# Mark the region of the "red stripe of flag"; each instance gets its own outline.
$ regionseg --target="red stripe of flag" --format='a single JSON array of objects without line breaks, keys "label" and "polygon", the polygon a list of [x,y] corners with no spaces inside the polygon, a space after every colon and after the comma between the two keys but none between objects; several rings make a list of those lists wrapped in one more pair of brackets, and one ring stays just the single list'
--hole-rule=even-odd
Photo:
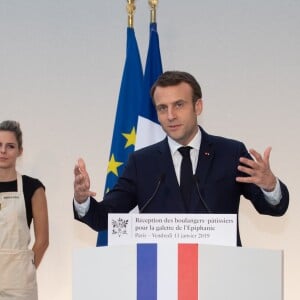
[{"label": "red stripe of flag", "polygon": [[198,300],[198,244],[178,244],[178,300]]}]

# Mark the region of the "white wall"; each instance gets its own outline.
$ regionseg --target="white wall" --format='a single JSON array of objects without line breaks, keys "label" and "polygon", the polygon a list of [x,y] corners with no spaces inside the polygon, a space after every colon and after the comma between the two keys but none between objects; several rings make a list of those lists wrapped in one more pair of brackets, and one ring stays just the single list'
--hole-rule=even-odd
[{"label": "white wall", "polygon": [[[71,300],[72,249],[95,245],[96,233],[84,225],[72,220],[73,168],[76,159],[81,155],[86,160],[92,181],[92,188],[97,192],[100,200],[103,190],[113,124],[124,60],[127,19],[125,7],[126,1],[67,0],[61,1],[8,0],[0,2],[0,99],[1,103],[0,120],[15,119],[20,121],[24,132],[24,155],[18,166],[22,172],[40,178],[46,186],[49,206],[50,226],[50,246],[38,273],[40,300]],[[299,148],[300,108],[299,98],[300,58],[300,2],[296,0],[250,1],[207,1],[191,0],[183,1],[161,0],[158,9],[158,25],[164,69],[187,70],[197,77],[203,89],[205,107],[200,122],[208,132],[242,140],[249,147],[262,151],[269,145],[273,146],[271,161],[273,170],[288,185],[290,192],[290,209],[283,218],[260,216],[247,202],[243,201],[240,214],[242,239],[245,246],[285,250],[285,300],[299,300],[298,286],[300,263],[299,256],[300,242],[298,229],[300,225],[299,182],[300,154]],[[148,42],[149,11],[147,1],[136,1],[135,27],[142,58],[144,63]]]}]

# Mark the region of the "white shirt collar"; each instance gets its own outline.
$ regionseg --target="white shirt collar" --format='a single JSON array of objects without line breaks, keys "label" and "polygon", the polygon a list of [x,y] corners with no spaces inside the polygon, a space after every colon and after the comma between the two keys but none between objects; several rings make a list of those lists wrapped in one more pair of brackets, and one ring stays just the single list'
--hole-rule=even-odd
[{"label": "white shirt collar", "polygon": [[[187,146],[191,146],[193,149],[200,150],[201,136],[201,132],[199,127],[198,126],[198,130],[195,136],[190,142]],[[168,142],[172,156],[178,149],[179,148],[184,146],[178,143],[174,140],[168,136]]]}]

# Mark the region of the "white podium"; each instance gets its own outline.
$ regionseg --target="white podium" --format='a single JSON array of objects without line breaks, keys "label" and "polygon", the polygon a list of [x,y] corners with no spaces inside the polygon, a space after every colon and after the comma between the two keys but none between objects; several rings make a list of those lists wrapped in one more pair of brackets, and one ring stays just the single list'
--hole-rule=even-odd
[{"label": "white podium", "polygon": [[133,300],[218,300],[222,299],[231,300],[283,300],[283,252],[279,250],[254,249],[237,247],[188,244],[139,244],[81,249],[74,250],[73,257],[73,300],[114,300],[118,299]]}]

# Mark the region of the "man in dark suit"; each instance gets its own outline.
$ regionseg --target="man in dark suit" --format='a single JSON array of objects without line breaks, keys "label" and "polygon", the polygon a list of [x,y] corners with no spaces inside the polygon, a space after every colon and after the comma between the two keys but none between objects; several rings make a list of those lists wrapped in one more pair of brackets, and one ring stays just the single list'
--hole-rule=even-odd
[{"label": "man in dark suit", "polygon": [[[238,214],[240,199],[241,195],[251,201],[258,213],[276,216],[282,216],[288,208],[289,196],[287,187],[272,173],[269,163],[271,149],[269,146],[262,155],[251,148],[248,152],[243,143],[233,140],[207,134],[197,123],[197,117],[202,111],[202,94],[200,86],[193,76],[186,72],[174,71],[168,71],[161,75],[152,88],[151,93],[158,116],[159,121],[167,136],[163,141],[134,152],[130,157],[124,171],[114,188],[104,196],[103,201],[98,202],[92,197],[96,195],[90,191],[89,177],[85,167],[84,161],[80,159],[74,170],[75,177],[74,186],[74,213],[77,220],[85,223],[97,231],[107,228],[107,213],[127,213],[137,205],[141,213],[205,213]],[[182,146],[188,146],[188,157],[191,173],[188,180],[180,174],[183,161]],[[188,193],[183,193],[181,188],[185,180],[189,186]],[[238,232],[237,243],[241,244]]]}]

